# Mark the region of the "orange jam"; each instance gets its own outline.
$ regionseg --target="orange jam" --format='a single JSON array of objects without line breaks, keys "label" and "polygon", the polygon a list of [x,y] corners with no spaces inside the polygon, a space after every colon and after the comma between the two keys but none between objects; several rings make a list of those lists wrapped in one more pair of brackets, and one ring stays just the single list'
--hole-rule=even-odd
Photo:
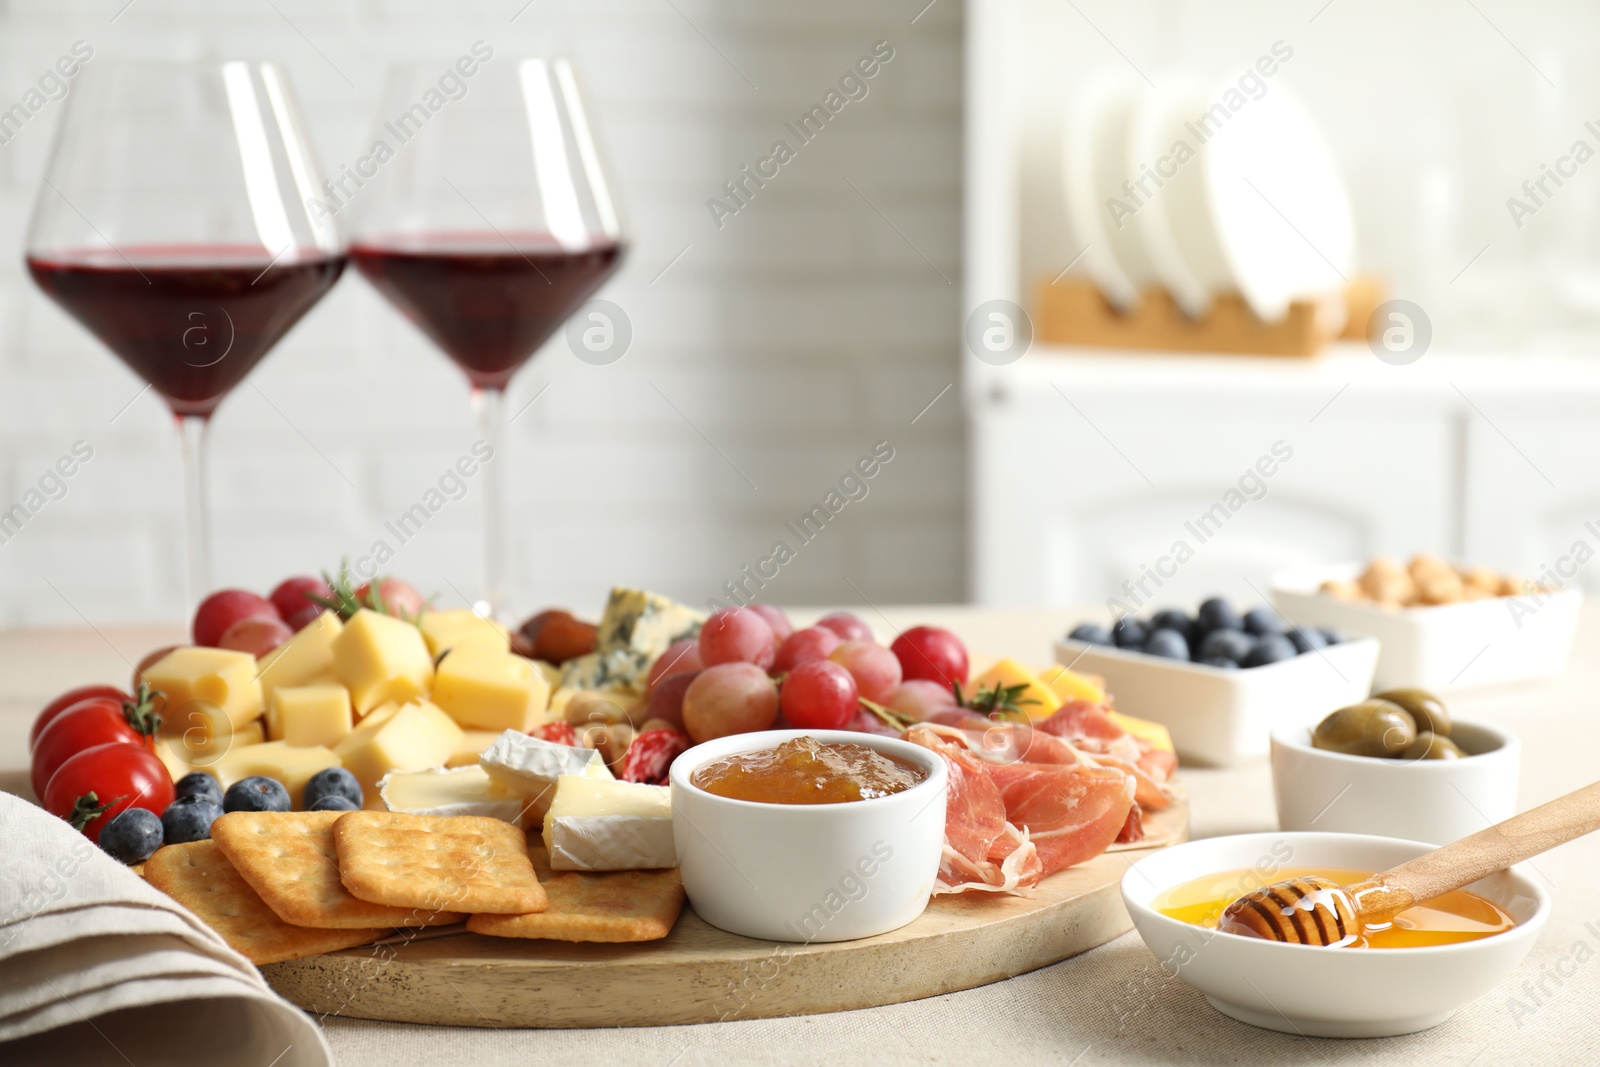
[{"label": "orange jam", "polygon": [[[1387,924],[1367,927],[1348,947],[1367,948],[1402,948],[1435,946],[1474,940],[1509,931],[1515,924],[1509,914],[1485,897],[1459,889],[1402,912]],[[1324,878],[1344,886],[1370,878],[1373,872],[1355,869],[1288,867],[1265,876],[1256,870],[1247,868],[1203,876],[1163,892],[1152,903],[1152,908],[1176,920],[1215,929],[1224,910],[1241,896],[1264,886],[1293,878],[1311,876]]]},{"label": "orange jam", "polygon": [[916,767],[865,746],[843,743],[823,743],[805,735],[782,743],[774,749],[740,753],[715,760],[697,769],[690,778],[693,784],[713,794],[740,800],[787,804],[824,804],[863,800],[890,795],[908,789],[925,779],[926,774]]}]

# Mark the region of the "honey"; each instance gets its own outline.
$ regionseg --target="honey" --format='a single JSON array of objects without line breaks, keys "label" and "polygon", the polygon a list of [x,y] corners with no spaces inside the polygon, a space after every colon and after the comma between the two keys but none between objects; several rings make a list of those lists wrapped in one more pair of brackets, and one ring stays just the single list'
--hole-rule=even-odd
[{"label": "honey", "polygon": [[[1403,948],[1436,946],[1474,940],[1506,932],[1516,924],[1509,914],[1488,899],[1466,890],[1457,890],[1403,911],[1387,924],[1369,926],[1345,947],[1366,948]],[[1372,877],[1370,870],[1290,866],[1263,878],[1258,871],[1246,868],[1204,876],[1179,885],[1158,895],[1151,907],[1172,918],[1214,930],[1224,910],[1240,896],[1274,882],[1300,877],[1320,877],[1346,886]]]},{"label": "honey", "polygon": [[914,766],[865,746],[842,743],[823,743],[805,735],[785,742],[773,749],[740,753],[715,760],[695,770],[690,782],[712,794],[741,800],[786,804],[824,804],[857,801],[890,795],[908,789],[926,778],[926,774]]}]

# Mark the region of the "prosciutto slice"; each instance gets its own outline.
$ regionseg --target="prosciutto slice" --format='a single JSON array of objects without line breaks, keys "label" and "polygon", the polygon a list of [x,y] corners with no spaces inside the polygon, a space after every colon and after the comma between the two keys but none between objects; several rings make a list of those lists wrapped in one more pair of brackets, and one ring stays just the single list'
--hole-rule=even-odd
[{"label": "prosciutto slice", "polygon": [[1153,811],[1164,810],[1172,805],[1174,793],[1168,782],[1177,765],[1176,757],[1169,753],[1157,751],[1147,743],[1135,738],[1108,716],[1100,705],[1081,700],[1070,702],[1036,726],[1037,731],[1065,740],[1078,750],[1090,754],[1098,765],[1113,767],[1133,776],[1137,783],[1137,800],[1143,808]]},{"label": "prosciutto slice", "polygon": [[988,766],[988,774],[999,790],[1010,820],[1026,829],[1047,875],[1095,858],[1116,842],[1135,807],[1135,782],[1121,770],[1082,763],[1072,765],[1056,764],[1018,763]]},{"label": "prosciutto slice", "polygon": [[946,764],[949,782],[946,805],[945,847],[933,894],[973,891],[1014,892],[1035,886],[1046,871],[1027,833],[1008,820],[1005,803],[986,766],[963,745],[941,736],[933,727],[918,724],[906,732],[905,739],[941,754]]}]

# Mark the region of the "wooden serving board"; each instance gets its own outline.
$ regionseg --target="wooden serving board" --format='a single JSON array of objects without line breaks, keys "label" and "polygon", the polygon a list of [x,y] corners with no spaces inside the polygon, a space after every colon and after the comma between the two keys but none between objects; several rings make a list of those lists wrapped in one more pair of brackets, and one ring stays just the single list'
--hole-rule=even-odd
[{"label": "wooden serving board", "polygon": [[[1028,897],[976,893],[935,898],[917,921],[888,934],[844,943],[786,944],[750,939],[712,928],[686,907],[669,938],[635,945],[580,944],[486,937],[465,933],[351,950],[266,966],[261,971],[277,992],[313,1014],[456,1026],[566,1028],[668,1025],[832,1012],[908,1001],[987,984],[1054,963],[1110,941],[1132,928],[1117,885],[1129,865],[1152,850],[1117,851],[1049,877]],[[1182,798],[1173,808],[1145,820],[1153,838],[1177,842],[1188,838],[1188,807]]]}]

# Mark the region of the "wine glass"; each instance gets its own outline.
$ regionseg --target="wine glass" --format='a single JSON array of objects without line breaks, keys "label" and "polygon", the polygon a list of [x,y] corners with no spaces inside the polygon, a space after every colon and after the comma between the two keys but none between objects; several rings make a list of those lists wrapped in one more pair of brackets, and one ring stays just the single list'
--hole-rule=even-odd
[{"label": "wine glass", "polygon": [[502,399],[509,380],[619,266],[624,250],[622,231],[573,70],[563,58],[496,59],[484,48],[473,58],[401,65],[392,71],[369,152],[341,177],[354,218],[350,255],[358,271],[465,372],[490,458],[484,466],[484,582],[476,611],[491,616],[505,596]]},{"label": "wine glass", "polygon": [[166,401],[181,431],[186,478],[189,601],[192,607],[211,587],[205,468],[206,428],[218,404],[336,281],[346,261],[331,217],[315,207],[321,179],[284,73],[270,63],[230,61],[191,63],[96,63],[79,77],[61,121],[26,238],[26,263],[36,284],[147,382]]}]

